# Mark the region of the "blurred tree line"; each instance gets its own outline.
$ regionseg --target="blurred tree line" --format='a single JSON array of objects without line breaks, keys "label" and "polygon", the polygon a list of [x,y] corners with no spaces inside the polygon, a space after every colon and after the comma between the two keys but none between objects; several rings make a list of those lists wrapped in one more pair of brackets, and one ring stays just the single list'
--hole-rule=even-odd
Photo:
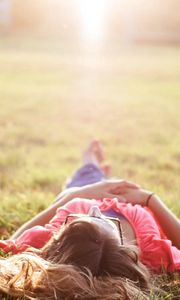
[{"label": "blurred tree line", "polygon": [[[136,39],[141,39],[143,36],[151,39],[155,38],[155,34],[158,37],[170,39],[180,42],[180,0],[137,0],[139,1],[131,0],[124,1],[112,0],[108,2],[110,3],[107,20],[109,26],[106,26],[107,32],[107,36],[112,37],[121,36],[125,38]],[[37,32],[39,31],[45,34],[58,34],[67,37],[78,37],[82,25],[80,15],[78,4],[78,0],[71,0],[67,1],[61,0],[12,0],[12,24],[11,29],[14,31],[21,31],[27,30]]]}]

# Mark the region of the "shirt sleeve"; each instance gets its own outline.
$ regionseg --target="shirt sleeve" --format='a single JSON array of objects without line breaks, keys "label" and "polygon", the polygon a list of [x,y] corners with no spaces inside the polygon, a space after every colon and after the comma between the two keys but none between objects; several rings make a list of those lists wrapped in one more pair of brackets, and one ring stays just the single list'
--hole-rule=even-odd
[{"label": "shirt sleeve", "polygon": [[0,248],[1,254],[6,253],[8,253],[17,254],[17,253],[25,251],[29,246],[25,244],[19,244],[14,240],[0,240]]},{"label": "shirt sleeve", "polygon": [[79,198],[75,198],[63,206],[58,209],[57,208],[56,214],[50,221],[49,223],[45,225],[46,228],[52,230],[57,231],[64,222],[65,220],[68,215],[74,213],[74,214],[78,213],[87,214],[91,206],[96,205],[97,205],[97,201],[96,200],[92,200]]},{"label": "shirt sleeve", "polygon": [[44,226],[35,226],[29,229],[24,231],[16,240],[12,240],[0,241],[0,247],[5,253],[11,252],[14,254],[25,251],[29,247],[33,247],[39,249],[43,247],[50,239],[53,235],[53,233],[57,232],[65,220],[66,216],[72,213],[77,213],[88,214],[89,208],[93,205],[97,205],[97,201],[95,200],[83,199],[79,198],[75,198],[63,206],[57,209],[55,216],[51,219],[49,223]]}]

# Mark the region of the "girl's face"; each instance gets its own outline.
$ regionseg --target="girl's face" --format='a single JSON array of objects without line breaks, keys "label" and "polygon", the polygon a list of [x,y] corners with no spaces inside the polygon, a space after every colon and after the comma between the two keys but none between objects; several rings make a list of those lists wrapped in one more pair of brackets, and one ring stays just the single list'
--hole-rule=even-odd
[{"label": "girl's face", "polygon": [[98,224],[101,229],[102,230],[107,231],[109,233],[119,237],[120,236],[119,231],[117,226],[114,222],[109,219],[105,218],[102,214],[98,206],[95,206],[91,207],[88,213],[88,214],[90,217],[91,222]]},{"label": "girl's face", "polygon": [[[92,223],[97,224],[101,232],[104,232],[105,234],[109,234],[112,236],[113,236],[120,241],[120,230],[116,224],[111,220],[101,214],[101,212],[98,206],[95,206],[91,207],[88,213],[88,215],[83,215],[79,217],[78,218],[78,214],[75,220]],[[121,243],[122,245],[122,240]]]}]

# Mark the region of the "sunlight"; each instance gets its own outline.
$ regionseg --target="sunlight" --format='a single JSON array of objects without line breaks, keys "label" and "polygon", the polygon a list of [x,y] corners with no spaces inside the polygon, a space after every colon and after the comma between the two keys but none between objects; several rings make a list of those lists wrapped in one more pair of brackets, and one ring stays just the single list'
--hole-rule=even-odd
[{"label": "sunlight", "polygon": [[82,20],[83,32],[83,38],[87,40],[97,40],[95,41],[102,39],[105,30],[104,25],[105,27],[105,19],[107,8],[107,0],[80,0],[79,2],[80,8],[80,12]]}]

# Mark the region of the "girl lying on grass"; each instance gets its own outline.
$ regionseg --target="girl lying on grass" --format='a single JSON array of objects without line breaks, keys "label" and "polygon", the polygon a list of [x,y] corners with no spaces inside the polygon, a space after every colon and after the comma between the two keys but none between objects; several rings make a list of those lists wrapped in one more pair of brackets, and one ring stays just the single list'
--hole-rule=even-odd
[{"label": "girl lying on grass", "polygon": [[154,193],[144,190],[135,184],[122,180],[105,180],[109,169],[102,165],[104,157],[102,146],[99,141],[93,141],[88,148],[84,155],[84,166],[77,171],[67,184],[66,190],[60,194],[52,205],[21,227],[10,240],[0,242],[1,249],[6,253],[10,252],[15,255],[0,259],[0,290],[2,294],[10,295],[14,298],[23,297],[23,299],[73,299],[84,300],[97,299],[101,300],[142,299],[149,299],[151,287],[149,283],[150,272],[160,273],[162,271],[172,272],[180,269],[180,222]]}]

